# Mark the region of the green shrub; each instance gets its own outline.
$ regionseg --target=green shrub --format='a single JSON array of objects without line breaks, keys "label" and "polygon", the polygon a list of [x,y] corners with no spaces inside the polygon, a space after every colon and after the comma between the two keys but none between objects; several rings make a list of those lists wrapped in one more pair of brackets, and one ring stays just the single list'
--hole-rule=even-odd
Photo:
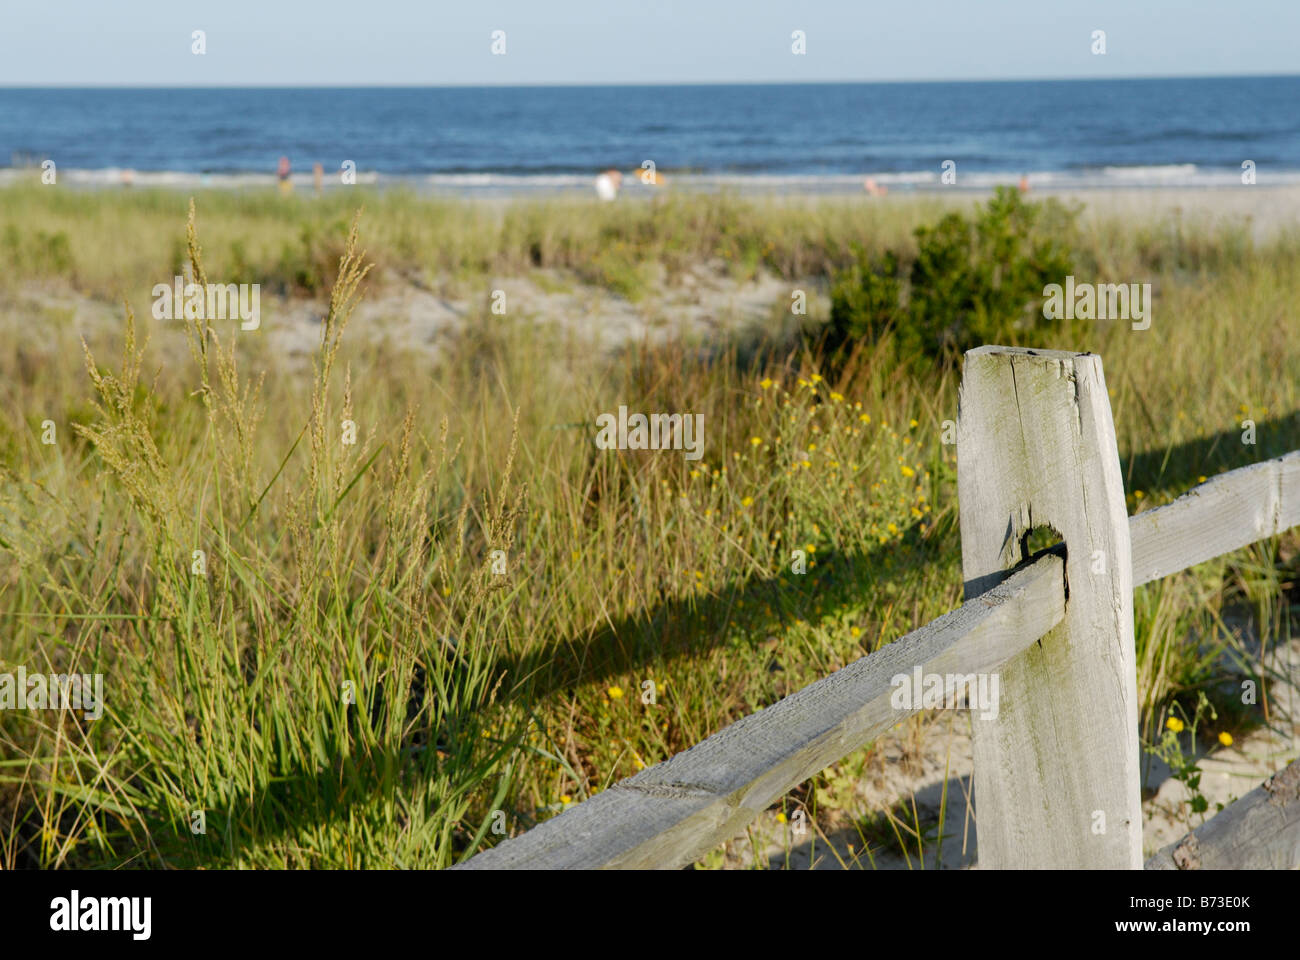
[{"label": "green shrub", "polygon": [[831,315],[823,345],[838,354],[862,339],[873,342],[892,331],[900,359],[931,362],[991,342],[1042,345],[1046,337],[1070,333],[1042,316],[1042,289],[1073,272],[1076,211],[1053,200],[1027,204],[1016,190],[1001,187],[970,219],[960,212],[949,213],[933,226],[916,228],[917,251],[910,262],[893,250],[876,259],[859,254],[857,264],[833,278]]}]

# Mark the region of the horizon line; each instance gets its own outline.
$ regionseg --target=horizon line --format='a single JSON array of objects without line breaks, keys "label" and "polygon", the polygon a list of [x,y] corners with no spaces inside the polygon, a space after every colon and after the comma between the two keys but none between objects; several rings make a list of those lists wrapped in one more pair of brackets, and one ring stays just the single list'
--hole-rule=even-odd
[{"label": "horizon line", "polygon": [[773,80],[585,81],[563,81],[528,83],[512,82],[421,83],[361,82],[351,84],[270,82],[258,83],[159,83],[155,82],[57,83],[24,83],[0,82],[0,90],[53,90],[208,89],[212,90],[255,89],[336,90],[369,89],[507,89],[621,87],[829,86],[864,85],[1039,83],[1067,82],[1117,82],[1139,80],[1287,79],[1300,77],[1298,71],[1290,73],[1263,72],[1255,73],[1166,74],[1108,76],[1040,76],[976,78]]}]

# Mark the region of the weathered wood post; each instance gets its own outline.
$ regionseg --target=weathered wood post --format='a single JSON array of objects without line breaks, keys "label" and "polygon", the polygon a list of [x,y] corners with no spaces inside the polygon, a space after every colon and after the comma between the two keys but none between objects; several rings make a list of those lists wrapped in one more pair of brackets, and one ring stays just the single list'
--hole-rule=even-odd
[{"label": "weathered wood post", "polygon": [[989,346],[966,352],[958,415],[958,492],[966,600],[986,592],[1022,559],[1029,532],[1048,525],[1065,541],[1066,611],[1062,623],[1001,668],[997,716],[974,713],[974,788],[979,862],[982,868],[1142,868],[1141,813],[1131,543],[1114,427],[1100,358],[1096,355]]}]

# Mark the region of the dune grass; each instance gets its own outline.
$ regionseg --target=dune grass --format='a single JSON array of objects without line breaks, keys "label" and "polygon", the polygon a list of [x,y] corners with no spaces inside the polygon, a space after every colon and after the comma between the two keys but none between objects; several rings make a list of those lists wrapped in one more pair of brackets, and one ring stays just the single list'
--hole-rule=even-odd
[{"label": "dune grass", "polygon": [[[608,207],[579,201],[481,205],[372,194],[357,226],[355,199],[204,193],[186,237],[187,198],[165,193],[69,193],[14,187],[0,204],[0,321],[18,349],[0,358],[0,393],[12,415],[0,423],[0,671],[104,673],[106,715],[93,723],[71,711],[0,711],[0,866],[442,867],[547,817],[932,619],[961,601],[954,448],[943,443],[944,422],[956,419],[957,368],[902,371],[888,361],[890,344],[864,345],[832,372],[798,341],[705,345],[679,340],[599,354],[560,330],[486,312],[441,359],[346,335],[354,304],[368,289],[413,281],[440,288],[546,268],[635,297],[642,266],[715,262],[723,272],[767,272],[814,289],[864,247],[902,247],[935,205],[764,204],[717,196]],[[1300,245],[1286,235],[1262,244],[1231,228],[1210,232],[1159,224],[1093,226],[1083,239],[1080,268],[1106,280],[1153,281],[1158,296],[1151,330],[1099,325],[1089,343],[1037,342],[1103,355],[1133,511],[1181,493],[1201,477],[1300,447],[1300,349],[1289,314],[1300,293]],[[1257,672],[1261,649],[1290,636],[1294,533],[1138,590],[1136,610],[1143,735],[1155,737],[1171,703],[1218,690],[1226,726],[1261,722],[1221,695],[1232,671]],[[260,351],[256,332],[148,317],[149,290],[188,266],[194,274],[329,298],[320,347],[305,374]],[[594,418],[618,408],[704,414],[705,456],[596,449]],[[22,294],[61,287],[133,306],[116,331],[85,331],[74,318],[35,314]],[[832,769],[788,799],[833,817]],[[1257,421],[1257,445],[1240,443],[1242,418]],[[899,832],[872,819],[863,837]],[[55,422],[56,443],[41,443],[44,420]]]},{"label": "dune grass", "polygon": [[[855,243],[872,253],[888,244],[909,242],[912,228],[952,205],[935,197],[888,210],[857,204],[751,203],[730,195],[670,196],[610,206],[567,197],[519,203],[492,202],[468,203],[393,190],[341,191],[283,196],[263,191],[209,190],[198,195],[209,271],[262,284],[266,292],[317,295],[326,292],[357,208],[367,210],[366,247],[378,281],[405,277],[444,291],[487,274],[515,274],[536,268],[572,269],[582,279],[624,291],[637,283],[628,276],[647,262],[664,263],[670,275],[703,259],[716,259],[740,275],[762,268],[788,278],[824,275],[853,261]],[[168,190],[80,192],[31,184],[6,187],[0,223],[0,284],[58,280],[105,299],[130,298],[139,309],[162,270],[166,278],[182,271],[187,253],[175,225],[185,219],[188,196]]]}]

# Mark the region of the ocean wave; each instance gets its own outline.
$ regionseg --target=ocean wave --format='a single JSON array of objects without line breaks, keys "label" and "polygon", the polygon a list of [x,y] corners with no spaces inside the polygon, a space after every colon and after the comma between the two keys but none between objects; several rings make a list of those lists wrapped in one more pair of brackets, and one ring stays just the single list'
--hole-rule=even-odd
[{"label": "ocean wave", "polygon": [[1175,180],[1184,180],[1195,177],[1199,169],[1196,164],[1174,164],[1170,165],[1136,166],[1108,166],[1101,168],[1104,176],[1125,181],[1144,182]]}]

